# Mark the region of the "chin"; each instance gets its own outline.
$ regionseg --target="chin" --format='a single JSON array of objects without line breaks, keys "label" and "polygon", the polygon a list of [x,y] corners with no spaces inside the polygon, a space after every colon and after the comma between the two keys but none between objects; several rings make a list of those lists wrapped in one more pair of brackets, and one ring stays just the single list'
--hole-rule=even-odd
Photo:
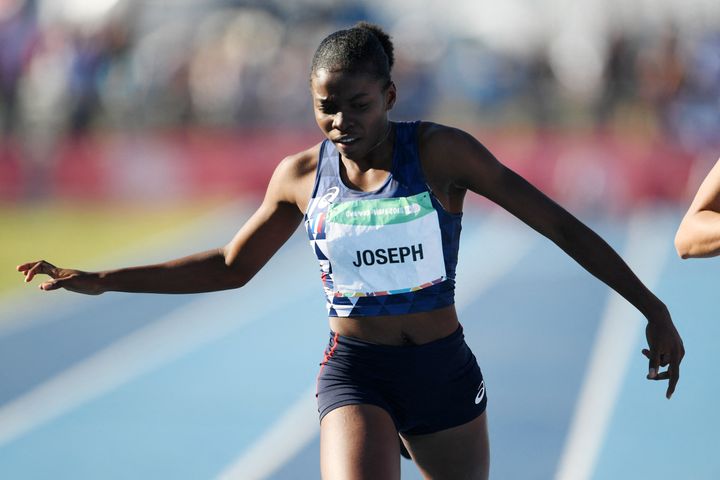
[{"label": "chin", "polygon": [[354,158],[361,157],[363,153],[367,153],[364,150],[361,145],[355,145],[347,146],[340,144],[335,144],[337,150],[343,155],[347,158]]}]

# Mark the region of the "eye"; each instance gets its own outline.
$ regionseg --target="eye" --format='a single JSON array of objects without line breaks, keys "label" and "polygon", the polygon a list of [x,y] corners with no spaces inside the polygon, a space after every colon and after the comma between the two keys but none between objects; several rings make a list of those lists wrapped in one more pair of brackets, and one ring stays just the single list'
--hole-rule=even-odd
[{"label": "eye", "polygon": [[317,107],[320,112],[324,114],[331,115],[337,113],[337,108],[335,105],[329,104],[321,104]]},{"label": "eye", "polygon": [[364,111],[365,110],[369,107],[369,103],[357,103],[352,105],[353,109],[360,111]]}]

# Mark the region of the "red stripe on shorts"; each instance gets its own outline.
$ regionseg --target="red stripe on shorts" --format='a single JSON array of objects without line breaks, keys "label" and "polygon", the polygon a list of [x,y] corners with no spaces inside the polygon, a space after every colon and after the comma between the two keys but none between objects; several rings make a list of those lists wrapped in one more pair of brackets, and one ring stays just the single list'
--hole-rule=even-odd
[{"label": "red stripe on shorts", "polygon": [[339,335],[336,331],[333,338],[333,345],[329,351],[324,352],[324,355],[320,370],[317,376],[316,383],[316,397],[319,389],[319,379],[321,374],[324,367],[332,357],[337,347]]}]

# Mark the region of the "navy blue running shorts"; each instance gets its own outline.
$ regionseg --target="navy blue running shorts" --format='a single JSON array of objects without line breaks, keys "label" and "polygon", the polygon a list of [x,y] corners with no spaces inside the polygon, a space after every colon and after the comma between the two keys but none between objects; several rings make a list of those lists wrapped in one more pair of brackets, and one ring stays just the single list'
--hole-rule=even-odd
[{"label": "navy blue running shorts", "polygon": [[428,434],[467,423],[485,412],[487,399],[483,377],[475,357],[465,342],[461,326],[454,333],[447,337],[421,345],[407,346],[392,346],[375,344],[331,332],[330,340],[318,375],[317,396],[320,420],[331,411],[344,405],[369,404],[381,407],[388,412],[400,433],[415,434]]}]

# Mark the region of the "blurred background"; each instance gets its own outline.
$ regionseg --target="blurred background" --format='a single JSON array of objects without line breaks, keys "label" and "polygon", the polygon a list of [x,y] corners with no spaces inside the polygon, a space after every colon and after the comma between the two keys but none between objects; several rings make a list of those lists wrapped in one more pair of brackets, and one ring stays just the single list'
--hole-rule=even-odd
[{"label": "blurred background", "polygon": [[[720,155],[720,3],[715,0],[581,0],[457,0],[451,3],[434,0],[293,0],[0,0],[0,335],[6,344],[0,351],[0,391],[4,404],[22,409],[22,397],[138,328],[152,325],[158,310],[176,308],[179,304],[139,306],[135,326],[89,342],[83,350],[57,333],[30,341],[30,325],[46,325],[53,317],[34,291],[21,290],[15,264],[43,258],[84,269],[154,259],[224,244],[258,203],[274,167],[284,157],[323,139],[314,122],[308,84],[311,56],[324,35],[363,20],[380,24],[392,35],[396,48],[395,80],[400,98],[390,117],[394,120],[425,119],[460,127],[474,134],[501,160],[612,239],[622,254],[626,230],[639,213],[662,216],[657,232],[665,240],[663,257],[672,258],[672,234],[698,185]],[[539,471],[496,478],[552,478],[574,407],[570,401],[560,429],[557,451]],[[15,434],[0,435],[0,453],[20,466],[22,456],[10,448]],[[473,198],[468,206],[470,226],[492,208]],[[717,459],[708,467],[684,478],[720,478]],[[20,467],[4,478],[45,478]],[[316,288],[314,322],[323,317],[320,287]],[[37,353],[57,350],[57,357],[38,360]],[[315,274],[309,250],[303,268]],[[157,478],[149,469],[131,478]],[[597,324],[590,322],[588,350]],[[70,467],[67,478],[85,478]],[[640,478],[616,476],[608,469],[602,478]],[[296,472],[286,478],[315,478]],[[580,372],[587,359],[574,359]],[[29,338],[17,346],[19,331]],[[116,299],[119,310],[130,306]]]},{"label": "blurred background", "polygon": [[1,0],[0,11],[0,201],[31,202],[62,199],[162,200],[202,196],[235,195],[261,191],[272,168],[282,157],[321,139],[314,124],[308,90],[309,62],[318,43],[327,34],[363,19],[382,24],[396,40],[397,63],[393,73],[401,95],[393,119],[430,119],[470,129],[500,157],[558,199],[580,208],[619,211],[646,202],[685,202],[688,176],[695,162],[702,162],[701,171],[718,156],[720,117],[720,5],[713,0],[624,2],[591,0],[576,2],[556,0],[458,1],[450,8],[438,1],[334,1],[330,0],[266,1],[212,0]]}]

